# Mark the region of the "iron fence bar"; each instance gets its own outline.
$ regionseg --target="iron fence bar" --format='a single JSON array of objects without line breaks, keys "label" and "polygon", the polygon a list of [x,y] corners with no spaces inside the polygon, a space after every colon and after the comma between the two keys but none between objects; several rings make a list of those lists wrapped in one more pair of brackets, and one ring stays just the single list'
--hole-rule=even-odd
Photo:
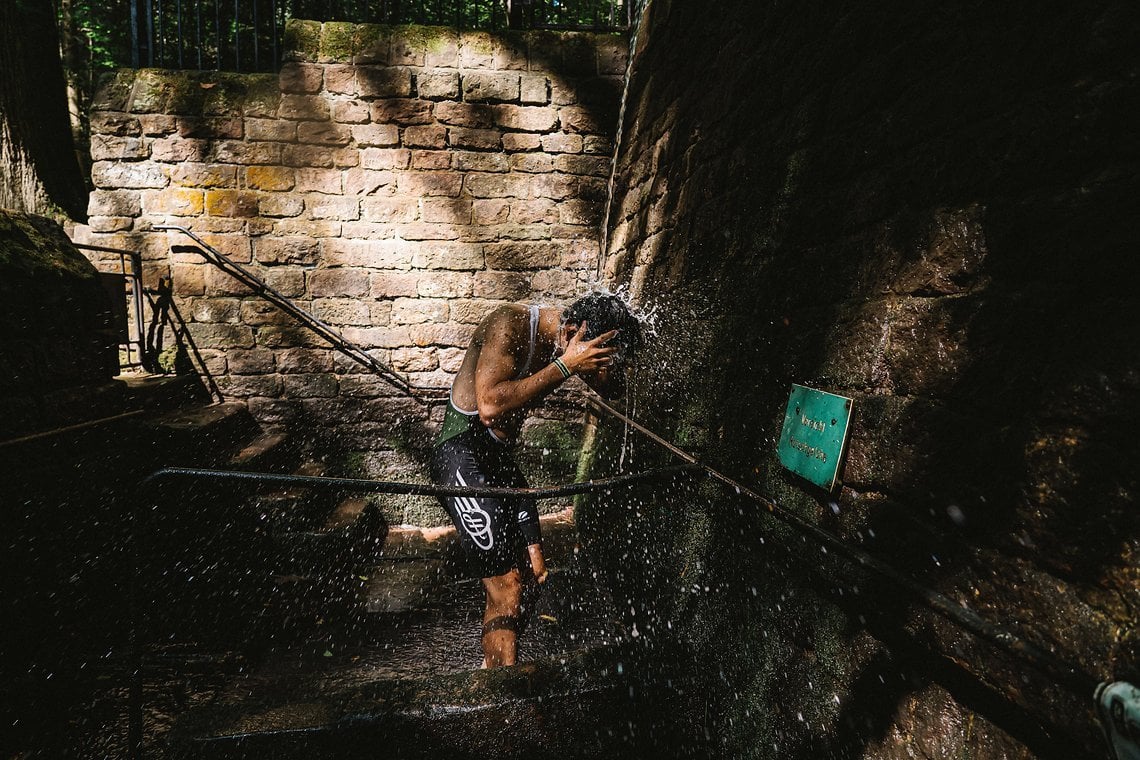
[{"label": "iron fence bar", "polygon": [[259,42],[259,16],[258,12],[259,0],[253,0],[252,5],[252,25],[253,47],[253,71],[260,71]]},{"label": "iron fence bar", "polygon": [[153,0],[146,0],[147,16],[147,58],[149,67],[154,67],[154,15]]},{"label": "iron fence bar", "polygon": [[182,19],[183,21],[183,11],[182,0],[176,0],[176,16],[177,44],[179,68],[184,68],[184,41]]},{"label": "iron fence bar", "polygon": [[198,70],[202,70],[203,66],[202,47],[203,49],[202,30],[202,11],[203,1],[199,0],[195,5],[196,33],[196,58]]},{"label": "iron fence bar", "polygon": [[240,41],[239,1],[240,0],[234,0],[233,38],[235,67],[233,71],[241,72]]},{"label": "iron fence bar", "polygon": [[215,32],[214,39],[215,69],[220,70],[222,67],[222,43],[221,20],[221,4],[222,0],[214,0]]}]

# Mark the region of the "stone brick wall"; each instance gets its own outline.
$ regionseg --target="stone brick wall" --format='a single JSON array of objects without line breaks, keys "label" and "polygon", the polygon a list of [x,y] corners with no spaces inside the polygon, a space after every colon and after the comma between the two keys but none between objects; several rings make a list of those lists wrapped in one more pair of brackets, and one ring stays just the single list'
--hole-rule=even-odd
[{"label": "stone brick wall", "polygon": [[[1140,100],[1134,4],[1106,0],[1082,5],[882,2],[841,10],[829,3],[740,2],[718,3],[715,15],[698,4],[651,1],[638,40],[617,163],[607,275],[657,312],[658,332],[633,397],[640,418],[791,509],[992,620],[1104,678],[1134,673],[1140,646],[1134,611],[1140,603],[1133,427],[1140,414],[1140,355],[1132,350],[1138,237],[1131,221],[1140,176],[1134,108]],[[866,576],[717,486],[675,496],[657,494],[638,515],[611,503],[578,514],[591,556],[608,558],[614,583],[638,600],[637,628],[672,636],[681,628],[699,649],[709,684],[700,719],[728,757],[845,757],[1096,758],[1101,753],[1086,694],[1070,694],[1033,670],[928,613],[891,584]],[[779,468],[774,448],[793,381],[855,398],[855,428],[842,491],[831,497],[808,487]],[[620,447],[624,431],[602,428],[595,469]],[[655,464],[658,450],[638,442],[625,466]]]},{"label": "stone brick wall", "polygon": [[219,388],[228,399],[247,399],[253,413],[266,424],[291,423],[347,450],[373,450],[367,474],[393,474],[392,450],[422,444],[432,428],[415,405],[398,397],[384,382],[347,362],[195,254],[170,250],[191,240],[150,229],[161,222],[186,226],[420,386],[448,386],[472,330],[487,310],[507,301],[564,302],[586,290],[597,254],[598,222],[605,197],[627,43],[622,36],[581,33],[457,33],[449,29],[293,22],[287,31],[287,62],[278,76],[158,71],[119,71],[103,82],[91,113],[93,176],[89,226],[77,232],[84,243],[143,250],[148,281],[171,272],[178,306]]}]

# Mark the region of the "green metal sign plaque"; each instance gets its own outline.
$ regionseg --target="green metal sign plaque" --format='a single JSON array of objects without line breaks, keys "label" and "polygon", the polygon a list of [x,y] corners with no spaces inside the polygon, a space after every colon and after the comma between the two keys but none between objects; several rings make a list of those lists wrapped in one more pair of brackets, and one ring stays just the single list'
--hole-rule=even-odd
[{"label": "green metal sign plaque", "polygon": [[853,403],[849,398],[793,384],[778,445],[778,455],[782,465],[790,471],[830,492],[834,490],[840,466],[844,458]]}]

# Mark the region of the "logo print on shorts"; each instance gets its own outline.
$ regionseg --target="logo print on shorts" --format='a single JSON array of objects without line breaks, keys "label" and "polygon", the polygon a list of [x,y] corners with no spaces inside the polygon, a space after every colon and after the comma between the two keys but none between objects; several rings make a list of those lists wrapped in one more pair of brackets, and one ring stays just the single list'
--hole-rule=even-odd
[{"label": "logo print on shorts", "polygon": [[[462,522],[468,534],[479,548],[483,550],[490,550],[494,544],[494,539],[491,530],[491,523],[489,515],[478,504],[475,499],[468,497],[456,497],[454,500]],[[456,475],[456,481],[461,486],[468,486],[458,469]]]}]

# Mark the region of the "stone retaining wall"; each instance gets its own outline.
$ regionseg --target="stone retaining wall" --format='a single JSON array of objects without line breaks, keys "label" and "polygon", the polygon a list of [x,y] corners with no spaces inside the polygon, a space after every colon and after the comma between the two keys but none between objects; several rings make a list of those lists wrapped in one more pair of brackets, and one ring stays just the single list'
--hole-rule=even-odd
[{"label": "stone retaining wall", "polygon": [[287,62],[278,76],[146,70],[118,72],[104,80],[91,111],[93,176],[89,226],[77,232],[84,243],[143,250],[148,283],[169,272],[174,277],[176,300],[209,370],[227,399],[244,399],[265,424],[292,423],[348,450],[385,450],[422,444],[430,429],[417,408],[376,377],[363,373],[192,252],[170,252],[189,238],[150,230],[158,223],[184,225],[419,385],[448,386],[475,325],[488,310],[507,301],[564,302],[587,290],[597,254],[598,223],[607,190],[612,136],[627,52],[624,36],[581,33],[458,33],[450,29],[294,22],[287,28]]},{"label": "stone retaining wall", "polygon": [[[1132,347],[1138,236],[1131,218],[1140,184],[1134,106],[1139,100],[1135,4],[1110,0],[1082,4],[878,2],[840,10],[832,4],[733,1],[710,13],[699,4],[651,2],[638,35],[615,180],[607,273],[662,317],[649,354],[660,360],[635,383],[634,407],[643,421],[772,497],[789,510],[892,564],[901,572],[1101,678],[1136,676],[1140,593],[1135,424],[1140,414],[1140,356]],[[606,558],[646,634],[687,632],[709,674],[706,730],[723,745],[721,757],[816,757],[1095,758],[1103,755],[1086,693],[1075,694],[929,612],[892,583],[867,575],[721,487],[654,497],[636,513],[625,500],[576,513],[592,559]],[[782,470],[775,450],[792,382],[855,398],[854,431],[841,492],[827,495]],[[627,468],[657,464],[656,451],[646,446],[624,456]],[[596,458],[620,447],[625,431],[604,429]]]}]

